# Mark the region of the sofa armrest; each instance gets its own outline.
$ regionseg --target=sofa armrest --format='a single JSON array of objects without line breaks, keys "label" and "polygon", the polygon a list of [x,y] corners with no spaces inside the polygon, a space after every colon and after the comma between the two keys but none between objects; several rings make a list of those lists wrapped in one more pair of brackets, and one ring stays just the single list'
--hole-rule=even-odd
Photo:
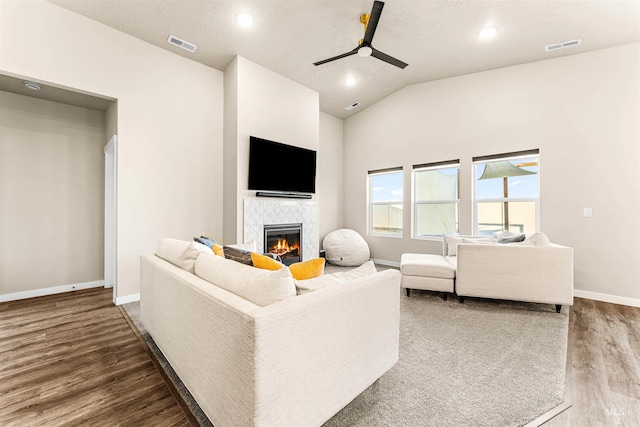
[{"label": "sofa armrest", "polygon": [[553,244],[549,246],[501,245],[480,245],[463,243],[458,245],[456,280],[456,292],[461,296],[471,296],[565,305],[573,305],[573,248]]},{"label": "sofa armrest", "polygon": [[260,418],[256,420],[256,425],[318,425],[327,420],[370,385],[397,362],[399,349],[399,317],[400,273],[396,270],[386,270],[351,282],[321,289],[262,308],[255,316],[255,368],[257,374],[255,396],[256,413]]}]

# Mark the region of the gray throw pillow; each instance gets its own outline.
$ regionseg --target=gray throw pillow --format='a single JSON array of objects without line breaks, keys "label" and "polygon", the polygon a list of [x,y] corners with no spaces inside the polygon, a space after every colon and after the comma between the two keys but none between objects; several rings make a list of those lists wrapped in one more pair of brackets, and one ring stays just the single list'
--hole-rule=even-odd
[{"label": "gray throw pillow", "polygon": [[497,243],[503,244],[521,242],[525,240],[525,234],[519,234],[508,232],[503,232],[498,236]]}]

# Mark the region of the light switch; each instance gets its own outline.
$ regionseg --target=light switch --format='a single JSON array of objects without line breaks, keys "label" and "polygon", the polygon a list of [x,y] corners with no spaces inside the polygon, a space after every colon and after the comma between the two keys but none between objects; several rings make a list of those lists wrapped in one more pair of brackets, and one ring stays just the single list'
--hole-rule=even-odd
[{"label": "light switch", "polygon": [[592,208],[584,208],[584,217],[592,217]]}]

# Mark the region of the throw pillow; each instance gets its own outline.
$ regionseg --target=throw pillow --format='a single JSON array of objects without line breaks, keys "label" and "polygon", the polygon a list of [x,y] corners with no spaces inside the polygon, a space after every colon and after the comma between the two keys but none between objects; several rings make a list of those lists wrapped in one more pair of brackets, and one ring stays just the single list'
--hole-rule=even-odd
[{"label": "throw pillow", "polygon": [[330,274],[323,275],[313,278],[305,280],[294,280],[298,295],[306,293],[334,285],[347,283],[352,280],[371,274],[377,273],[377,270],[373,261],[369,260],[360,267],[346,271],[342,271]]},{"label": "throw pillow", "polygon": [[252,252],[250,253],[253,266],[259,268],[269,270],[278,270],[284,267],[284,265],[271,257]]},{"label": "throw pillow", "polygon": [[265,306],[295,296],[296,292],[294,281],[288,268],[272,271],[256,268],[238,263],[210,254],[203,254],[197,258],[195,266],[195,274],[210,283],[260,306]]},{"label": "throw pillow", "polygon": [[212,248],[212,244],[219,244],[218,242],[213,239],[210,238],[205,236],[202,236],[198,237],[194,237],[193,239],[194,241],[205,245],[209,247],[210,248]]},{"label": "throw pillow", "polygon": [[463,239],[460,237],[449,236],[445,236],[444,238],[446,242],[447,246],[447,252],[446,256],[456,256],[457,254],[457,246],[459,243],[463,243]]},{"label": "throw pillow", "polygon": [[316,258],[309,260],[292,264],[289,267],[292,275],[295,280],[304,280],[309,279],[323,275],[325,264],[325,258]]},{"label": "throw pillow", "polygon": [[223,246],[222,246],[218,244],[214,243],[212,245],[212,249],[215,255],[222,257],[224,257],[224,253]]},{"label": "throw pillow", "polygon": [[191,242],[169,238],[160,238],[156,252],[156,256],[165,260],[189,272],[194,273],[194,268],[196,259],[201,252],[198,249],[196,242]]},{"label": "throw pillow", "polygon": [[239,249],[235,247],[231,246],[226,246],[226,244],[223,248],[224,258],[228,259],[244,264],[249,265],[253,265],[251,257],[252,252],[247,250]]},{"label": "throw pillow", "polygon": [[497,236],[497,243],[503,244],[521,242],[525,240],[525,234],[518,234],[506,231],[501,233]]},{"label": "throw pillow", "polygon": [[529,245],[536,246],[550,246],[551,244],[550,240],[545,234],[540,232],[536,232],[529,236],[524,240],[524,243]]}]

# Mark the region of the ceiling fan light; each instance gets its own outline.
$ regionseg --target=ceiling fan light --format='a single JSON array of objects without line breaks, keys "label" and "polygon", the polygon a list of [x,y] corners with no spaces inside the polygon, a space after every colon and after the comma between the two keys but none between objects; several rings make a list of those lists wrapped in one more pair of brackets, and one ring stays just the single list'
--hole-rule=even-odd
[{"label": "ceiling fan light", "polygon": [[358,54],[361,57],[367,57],[371,55],[372,53],[372,48],[368,46],[364,46],[360,48],[359,47]]}]

